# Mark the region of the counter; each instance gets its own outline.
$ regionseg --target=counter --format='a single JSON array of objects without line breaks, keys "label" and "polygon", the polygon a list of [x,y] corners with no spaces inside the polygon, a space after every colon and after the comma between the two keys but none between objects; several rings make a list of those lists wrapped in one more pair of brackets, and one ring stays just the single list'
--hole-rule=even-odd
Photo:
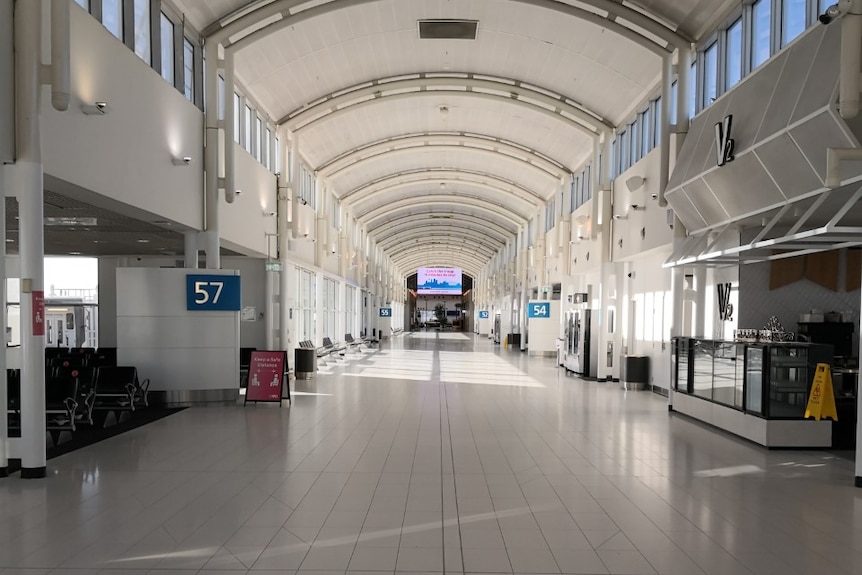
[{"label": "counter", "polygon": [[672,385],[675,392],[673,406],[675,410],[768,447],[830,447],[832,443],[832,420],[815,421],[803,419],[809,391],[817,363],[832,364],[833,346],[795,342],[738,342],[689,338],[674,338],[673,345]]}]

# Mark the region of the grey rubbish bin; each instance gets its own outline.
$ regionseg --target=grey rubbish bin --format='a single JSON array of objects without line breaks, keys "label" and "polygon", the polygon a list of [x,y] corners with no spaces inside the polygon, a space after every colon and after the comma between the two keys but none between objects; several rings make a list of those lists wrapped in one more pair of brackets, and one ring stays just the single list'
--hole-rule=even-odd
[{"label": "grey rubbish bin", "polygon": [[649,356],[625,355],[623,365],[623,372],[621,380],[621,387],[625,390],[639,391],[645,389],[649,382]]},{"label": "grey rubbish bin", "polygon": [[311,379],[316,372],[316,350],[312,348],[296,348],[294,366],[296,379],[300,380]]}]

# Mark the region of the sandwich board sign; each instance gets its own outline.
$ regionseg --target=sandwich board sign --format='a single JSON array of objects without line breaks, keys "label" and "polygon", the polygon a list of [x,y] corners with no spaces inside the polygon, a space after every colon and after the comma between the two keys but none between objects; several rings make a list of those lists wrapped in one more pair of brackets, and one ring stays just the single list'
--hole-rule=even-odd
[{"label": "sandwich board sign", "polygon": [[[251,402],[276,402],[280,403],[282,399],[283,381],[287,366],[286,351],[252,351],[250,359],[248,381],[244,403]],[[288,401],[290,401],[290,394],[288,385]]]}]

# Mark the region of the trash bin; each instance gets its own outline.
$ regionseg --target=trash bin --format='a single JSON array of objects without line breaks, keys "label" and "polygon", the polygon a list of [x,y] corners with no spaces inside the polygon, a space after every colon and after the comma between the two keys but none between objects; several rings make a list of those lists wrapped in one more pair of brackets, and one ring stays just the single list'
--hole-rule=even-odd
[{"label": "trash bin", "polygon": [[312,348],[296,348],[294,365],[296,379],[300,380],[311,379],[316,372],[316,350]]},{"label": "trash bin", "polygon": [[621,387],[625,390],[637,391],[644,390],[649,382],[649,356],[627,355],[624,356],[623,369],[621,380]]}]

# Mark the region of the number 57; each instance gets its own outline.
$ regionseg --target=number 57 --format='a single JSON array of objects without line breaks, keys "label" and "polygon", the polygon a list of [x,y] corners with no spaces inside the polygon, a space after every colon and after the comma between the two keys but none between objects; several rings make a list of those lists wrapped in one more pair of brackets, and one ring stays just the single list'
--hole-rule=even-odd
[{"label": "number 57", "polygon": [[195,303],[199,305],[204,305],[210,301],[210,292],[206,289],[208,286],[216,288],[215,293],[212,297],[212,304],[218,303],[222,290],[224,286],[224,282],[218,281],[207,282],[205,281],[196,281],[194,285],[195,290]]}]

